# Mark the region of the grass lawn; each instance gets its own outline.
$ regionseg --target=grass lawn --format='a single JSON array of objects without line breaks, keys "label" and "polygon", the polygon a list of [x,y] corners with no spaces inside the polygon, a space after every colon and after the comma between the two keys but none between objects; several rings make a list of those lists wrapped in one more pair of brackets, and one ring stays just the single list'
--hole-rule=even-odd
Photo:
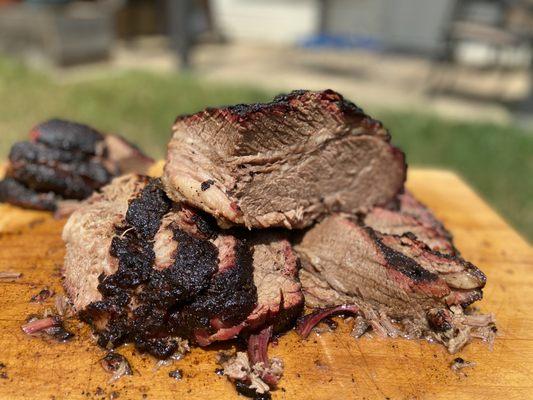
[{"label": "grass lawn", "polygon": [[[58,84],[45,75],[35,72],[9,60],[0,59],[0,158],[4,158],[13,142],[24,138],[33,124],[54,116],[82,121],[108,132],[117,132],[127,136],[152,155],[159,158],[163,155],[173,119],[180,113],[190,113],[207,106],[266,100],[273,94],[247,87],[206,84],[191,77],[175,74],[156,74],[144,72],[122,72],[109,77],[70,84]],[[409,164],[417,166],[437,166],[454,170],[464,177],[473,187],[531,241],[533,237],[533,135],[515,128],[486,124],[452,122],[429,115],[387,110],[366,110],[380,117],[392,133],[394,142],[406,152]]]}]

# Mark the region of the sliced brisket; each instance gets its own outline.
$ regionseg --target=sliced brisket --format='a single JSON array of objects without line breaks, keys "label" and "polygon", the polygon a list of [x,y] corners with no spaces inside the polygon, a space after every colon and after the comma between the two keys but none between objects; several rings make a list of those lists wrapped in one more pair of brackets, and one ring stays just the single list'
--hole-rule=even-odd
[{"label": "sliced brisket", "polygon": [[[296,259],[287,241],[273,237],[266,238],[257,243],[220,231],[210,217],[185,205],[172,203],[165,195],[158,180],[130,175],[117,179],[87,200],[82,207],[72,214],[62,234],[67,246],[64,270],[65,286],[82,318],[92,325],[102,346],[115,346],[124,342],[133,342],[141,349],[162,358],[171,355],[177,343],[175,337],[187,338],[200,345],[207,345],[215,341],[232,339],[242,332],[253,332],[267,324],[277,324],[280,329],[301,310],[303,300],[298,281]],[[281,285],[274,290],[266,276],[272,277]],[[269,254],[276,258],[270,259],[263,254]]]},{"label": "sliced brisket", "polygon": [[163,179],[167,193],[174,201],[185,201],[214,215],[222,226],[236,224],[262,228],[276,226],[291,228],[303,228],[333,210],[349,212],[366,211],[374,206],[388,203],[402,188],[405,177],[404,154],[391,145],[389,134],[383,126],[336,92],[327,90],[322,92],[297,91],[275,98],[271,103],[233,106],[216,109],[207,109],[194,115],[178,117],[173,128],[174,134],[169,146]]},{"label": "sliced brisket", "polygon": [[54,210],[66,199],[82,200],[88,197],[94,191],[108,183],[116,175],[131,171],[145,174],[152,160],[141,153],[137,148],[118,136],[101,134],[89,126],[68,121],[54,119],[38,125],[30,131],[30,141],[16,143],[10,151],[8,167],[6,171],[6,180],[16,181],[18,185],[0,182],[0,201],[7,202],[29,208]]},{"label": "sliced brisket", "polygon": [[457,252],[452,242],[452,236],[436,218],[429,209],[413,197],[411,193],[407,191],[401,194],[387,207],[374,207],[364,218],[364,223],[377,231],[388,234],[402,235],[409,233],[413,234],[417,239],[423,242],[433,250],[446,254],[456,254]]},{"label": "sliced brisket", "polygon": [[455,351],[467,342],[471,328],[466,321],[463,308],[481,298],[486,278],[480,270],[460,257],[440,253],[433,250],[410,234],[401,236],[381,233],[367,226],[353,217],[338,214],[329,217],[309,230],[296,248],[302,260],[303,269],[301,279],[307,305],[315,307],[334,306],[344,304],[356,304],[376,331],[393,336],[403,334],[413,337],[429,337],[443,342],[451,351]]},{"label": "sliced brisket", "polygon": [[50,211],[55,211],[58,199],[53,192],[37,192],[27,187],[23,184],[12,178],[6,178],[0,181],[0,202],[6,202],[20,207],[27,208]]},{"label": "sliced brisket", "polygon": [[249,329],[255,330],[255,328],[267,325],[273,326],[275,332],[279,332],[289,327],[291,323],[299,316],[303,309],[304,301],[301,285],[298,278],[300,263],[290,243],[282,232],[258,232],[250,235],[248,241],[253,249],[254,267],[254,282],[257,288],[258,296],[258,305],[247,318],[246,322]]}]

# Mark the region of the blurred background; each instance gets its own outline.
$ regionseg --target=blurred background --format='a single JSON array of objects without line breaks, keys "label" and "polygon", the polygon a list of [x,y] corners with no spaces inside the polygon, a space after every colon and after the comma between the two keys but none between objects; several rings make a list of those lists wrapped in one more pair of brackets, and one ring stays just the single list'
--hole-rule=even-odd
[{"label": "blurred background", "polygon": [[83,1],[55,0],[0,0],[0,160],[5,158],[13,142],[25,138],[32,125],[51,117],[71,118],[108,132],[116,132],[127,136],[155,157],[163,157],[173,119],[180,113],[190,113],[208,106],[268,100],[277,93],[300,88],[337,90],[385,123],[392,133],[394,143],[402,147],[411,166],[433,166],[456,171],[531,242],[533,233],[533,0],[135,0],[105,0]]}]

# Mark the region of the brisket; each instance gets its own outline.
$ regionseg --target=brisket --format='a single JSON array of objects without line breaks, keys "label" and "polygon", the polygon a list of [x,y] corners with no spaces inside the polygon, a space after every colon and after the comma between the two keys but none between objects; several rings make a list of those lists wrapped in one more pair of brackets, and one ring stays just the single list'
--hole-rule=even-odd
[{"label": "brisket", "polygon": [[27,187],[13,178],[6,178],[0,181],[0,202],[6,202],[20,207],[50,211],[54,211],[56,208],[57,196],[52,192],[41,192],[39,193]]},{"label": "brisket", "polygon": [[162,189],[159,180],[130,175],[116,179],[99,193],[93,195],[69,218],[62,235],[68,247],[63,271],[65,287],[82,319],[90,323],[98,336],[98,343],[103,346],[116,346],[125,342],[134,342],[138,348],[161,358],[170,356],[178,343],[176,337],[185,338],[203,346],[215,341],[231,339],[242,333],[254,332],[267,324],[283,328],[301,311],[303,300],[297,276],[297,261],[287,240],[273,236],[248,241],[243,231],[237,235],[221,231],[210,217],[183,204],[170,202]]},{"label": "brisket", "polygon": [[386,129],[336,92],[327,90],[322,92],[299,91],[276,97],[271,103],[233,106],[216,109],[208,109],[193,115],[179,117],[173,127],[173,137],[169,145],[163,180],[168,195],[175,201],[184,201],[215,216],[222,227],[235,224],[261,228],[277,226],[300,228],[307,226],[331,211],[359,212],[366,211],[374,206],[387,204],[402,188],[406,169],[403,153],[390,144],[390,137]]},{"label": "brisket", "polygon": [[434,251],[411,234],[397,235],[381,233],[365,225],[354,217],[337,214],[329,217],[309,230],[302,238],[296,249],[302,260],[303,271],[300,276],[307,304],[312,307],[322,307],[349,304],[357,305],[377,333],[394,336],[401,334],[411,337],[427,337],[443,342],[452,353],[465,344],[474,328],[468,325],[469,316],[465,315],[464,308],[482,297],[482,290],[486,280],[485,275],[473,265],[459,257]]},{"label": "brisket", "polygon": [[405,191],[405,193],[401,194],[387,207],[374,207],[364,218],[364,223],[375,230],[387,234],[401,235],[409,233],[413,235],[419,240],[426,244],[431,249],[438,252],[452,255],[458,253],[453,244],[451,235],[444,227],[441,222],[437,220],[430,210],[412,196],[411,192]]},{"label": "brisket", "polygon": [[6,179],[0,183],[0,201],[7,202],[24,207],[47,210],[55,210],[66,199],[80,200],[89,197],[93,191],[109,183],[114,176],[131,171],[142,173],[146,172],[152,160],[144,155],[134,146],[118,136],[112,135],[104,135],[89,126],[68,121],[54,119],[38,125],[30,131],[30,141],[15,143],[11,149],[9,156],[9,162],[6,172]]}]

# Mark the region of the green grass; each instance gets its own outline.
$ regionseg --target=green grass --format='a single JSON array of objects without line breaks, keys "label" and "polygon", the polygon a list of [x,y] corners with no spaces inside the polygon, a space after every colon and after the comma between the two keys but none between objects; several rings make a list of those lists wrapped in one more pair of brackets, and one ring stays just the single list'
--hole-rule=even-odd
[{"label": "green grass", "polygon": [[457,172],[502,214],[505,218],[528,238],[533,240],[533,134],[511,126],[501,126],[489,124],[456,122],[444,120],[433,116],[395,112],[378,113],[386,125],[391,128],[394,142],[406,152],[409,165],[421,166],[436,166],[451,169]]},{"label": "green grass", "polygon": [[[44,74],[38,73],[9,60],[0,59],[0,158],[4,158],[13,142],[24,138],[33,124],[54,116],[82,121],[107,132],[118,132],[130,138],[155,157],[161,157],[164,153],[172,122],[177,114],[193,112],[207,106],[267,100],[271,97],[271,93],[247,87],[208,84],[189,76],[174,74],[157,74],[145,72],[121,72],[108,76],[76,83],[58,84]],[[417,166],[437,166],[454,170],[466,179],[473,187],[530,240],[533,236],[533,134],[511,126],[455,122],[420,113],[378,110],[366,110],[376,114],[392,132],[394,142],[406,152],[409,164]]]}]

